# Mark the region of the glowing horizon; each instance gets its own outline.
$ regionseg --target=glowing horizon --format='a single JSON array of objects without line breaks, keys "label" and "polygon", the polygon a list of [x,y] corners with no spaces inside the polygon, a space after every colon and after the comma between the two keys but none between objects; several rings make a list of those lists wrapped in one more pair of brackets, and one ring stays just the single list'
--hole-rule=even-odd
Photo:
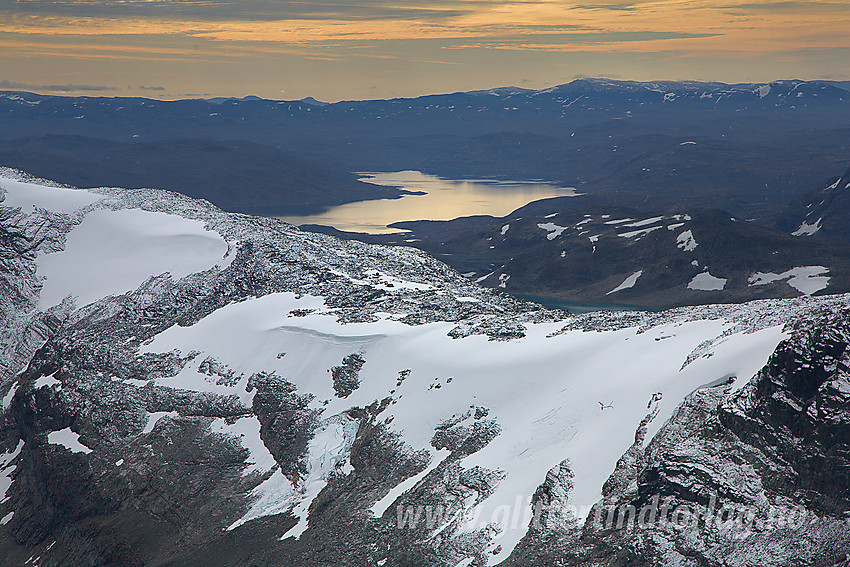
[{"label": "glowing horizon", "polygon": [[128,0],[118,3],[102,0],[0,0],[0,88],[79,94],[141,95],[172,99],[196,96],[242,96],[253,94],[274,99],[296,99],[312,96],[321,100],[384,98],[508,86],[542,88],[587,75],[632,80],[700,80],[730,82],[763,82],[782,78],[850,80],[850,3],[797,0],[592,0],[586,3],[545,0],[500,3],[487,0],[441,0],[425,6],[378,0],[355,4],[332,0],[322,3],[177,0]]}]

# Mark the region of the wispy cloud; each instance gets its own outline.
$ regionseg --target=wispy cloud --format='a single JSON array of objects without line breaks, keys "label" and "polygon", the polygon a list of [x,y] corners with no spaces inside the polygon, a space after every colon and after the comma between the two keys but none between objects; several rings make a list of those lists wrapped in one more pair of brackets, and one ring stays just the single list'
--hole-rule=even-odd
[{"label": "wispy cloud", "polygon": [[446,0],[431,2],[426,6],[419,2],[400,0],[371,0],[356,2],[345,0],[327,0],[318,2],[250,0],[123,0],[119,2],[111,0],[15,0],[1,2],[0,6],[22,13],[94,17],[142,17],[196,19],[211,21],[232,20],[250,20],[254,21],[327,18],[346,19],[435,19],[459,16],[480,10],[483,4],[497,5],[498,2],[487,0]]},{"label": "wispy cloud", "polygon": [[619,3],[615,4],[603,4],[581,5],[577,5],[575,9],[584,10],[603,10],[626,11],[634,11],[638,9],[638,5],[633,3]]},{"label": "wispy cloud", "polygon": [[835,2],[815,0],[788,0],[770,1],[758,2],[734,3],[720,6],[723,8],[734,9],[739,11],[760,13],[767,12],[799,12],[804,11],[810,13],[837,12],[843,11],[850,12],[850,3],[844,2]]},{"label": "wispy cloud", "polygon": [[75,84],[64,84],[40,85],[4,80],[0,80],[0,89],[11,90],[30,90],[44,92],[95,92],[118,91],[118,87],[99,85]]},{"label": "wispy cloud", "polygon": [[585,33],[561,34],[544,37],[535,37],[538,41],[532,43],[528,41],[529,37],[506,38],[495,41],[483,41],[471,43],[462,43],[445,46],[444,49],[454,50],[461,49],[485,49],[558,52],[596,50],[602,45],[609,49],[614,45],[622,48],[621,44],[637,42],[655,42],[669,40],[703,38],[712,37],[716,34],[705,33],[701,34],[676,32],[587,32]]}]

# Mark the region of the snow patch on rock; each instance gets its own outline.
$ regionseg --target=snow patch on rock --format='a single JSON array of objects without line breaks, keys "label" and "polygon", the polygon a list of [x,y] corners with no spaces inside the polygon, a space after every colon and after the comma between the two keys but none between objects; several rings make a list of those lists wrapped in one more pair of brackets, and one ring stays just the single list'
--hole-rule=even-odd
[{"label": "snow patch on rock", "polygon": [[625,225],[623,226],[630,227],[634,227],[635,228],[649,225],[654,224],[660,221],[665,217],[662,216],[658,216],[634,222]]},{"label": "snow patch on rock", "polygon": [[15,395],[17,391],[19,383],[16,380],[11,386],[5,395],[2,400],[2,411],[4,412],[8,410]]},{"label": "snow patch on rock", "polygon": [[48,434],[48,443],[53,444],[61,445],[73,452],[80,452],[86,454],[91,453],[92,449],[82,444],[79,440],[79,435],[71,430],[69,426],[59,431],[54,431]]},{"label": "snow patch on rock", "polygon": [[748,286],[765,285],[776,281],[787,280],[787,284],[805,295],[810,295],[827,287],[831,277],[825,275],[829,272],[829,268],[822,266],[807,266],[803,267],[796,267],[780,274],[757,272],[752,275],[748,278]]},{"label": "snow patch on rock", "polygon": [[811,236],[816,233],[821,229],[820,224],[822,220],[822,217],[817,219],[814,223],[808,223],[805,221],[803,221],[798,229],[791,233],[794,236]]},{"label": "snow patch on rock", "polygon": [[677,247],[687,252],[692,251],[699,245],[695,240],[691,231],[692,230],[687,230],[678,235],[677,240]]},{"label": "snow patch on rock", "polygon": [[267,472],[275,466],[276,461],[263,442],[260,436],[261,425],[257,417],[251,416],[238,419],[232,424],[221,418],[215,419],[210,427],[211,431],[221,434],[231,435],[237,438],[240,442],[249,452],[249,466],[242,472],[246,475],[255,472]]},{"label": "snow patch on rock", "polygon": [[54,373],[46,376],[42,376],[37,379],[36,380],[33,385],[33,388],[37,389],[43,387],[51,387],[57,384],[61,390],[62,385],[61,381],[57,380],[54,376],[55,372]]},{"label": "snow patch on rock", "polygon": [[569,227],[563,227],[555,224],[551,222],[547,223],[538,223],[537,226],[542,229],[549,233],[545,236],[549,240],[553,240],[557,237],[561,235]]},{"label": "snow patch on rock", "polygon": [[373,516],[377,517],[381,517],[393,502],[404,493],[414,487],[434,469],[441,463],[443,459],[452,452],[447,449],[434,450],[431,448],[430,462],[422,471],[398,484],[394,487],[382,498],[373,505],[371,509]]},{"label": "snow patch on rock", "polygon": [[24,441],[20,440],[14,450],[0,454],[0,504],[8,500],[7,491],[11,486],[13,481],[11,477],[12,473],[16,470],[16,466],[11,464],[12,462],[19,454],[24,445]]},{"label": "snow patch on rock", "polygon": [[660,226],[656,226],[648,228],[632,231],[624,233],[618,234],[618,236],[628,238],[639,237],[659,229],[662,227]]},{"label": "snow patch on rock", "polygon": [[619,285],[610,291],[605,294],[609,295],[616,292],[633,287],[638,279],[642,274],[644,270],[639,270],[629,276]]},{"label": "snow patch on rock", "polygon": [[174,411],[167,412],[153,412],[148,414],[148,421],[143,429],[142,434],[147,434],[151,432],[160,419],[167,416],[173,418],[179,417],[178,412]]},{"label": "snow patch on rock", "polygon": [[716,291],[723,290],[727,281],[727,278],[719,278],[712,275],[711,275],[708,270],[696,275],[687,285],[688,289],[704,291]]}]

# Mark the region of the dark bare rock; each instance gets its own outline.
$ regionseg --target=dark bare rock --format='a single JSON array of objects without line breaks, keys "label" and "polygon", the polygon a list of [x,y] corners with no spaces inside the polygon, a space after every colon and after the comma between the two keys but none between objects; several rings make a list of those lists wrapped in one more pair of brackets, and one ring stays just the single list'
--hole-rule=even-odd
[{"label": "dark bare rock", "polygon": [[358,353],[353,353],[343,358],[341,365],[332,367],[331,371],[333,382],[333,386],[337,396],[343,398],[349,395],[360,386],[359,372],[365,363],[365,359]]}]

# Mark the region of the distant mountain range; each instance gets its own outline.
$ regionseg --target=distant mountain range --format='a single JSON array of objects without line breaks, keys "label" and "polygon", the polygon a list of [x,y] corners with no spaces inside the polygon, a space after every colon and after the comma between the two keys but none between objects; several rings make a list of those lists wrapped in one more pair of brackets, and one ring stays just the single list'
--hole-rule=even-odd
[{"label": "distant mountain range", "polygon": [[840,88],[850,91],[850,81],[836,81],[824,80],[823,83],[831,85]]},{"label": "distant mountain range", "polygon": [[[544,178],[603,197],[606,203],[643,209],[724,208],[739,216],[772,224],[787,203],[823,181],[822,172],[846,169],[850,134],[850,95],[845,84],[820,81],[779,81],[763,84],[735,84],[688,82],[632,82],[601,79],[582,79],[547,89],[529,90],[512,87],[390,100],[344,101],[326,105],[315,100],[275,101],[257,98],[168,101],[133,98],[62,97],[15,92],[0,93],[0,138],[13,143],[26,137],[34,155],[24,169],[62,181],[80,178],[73,161],[57,159],[51,141],[37,142],[46,135],[79,136],[129,144],[183,139],[227,141],[240,140],[273,147],[300,159],[337,163],[346,171],[391,171],[411,168],[449,177],[481,176],[520,179]],[[341,201],[325,183],[308,190],[314,197],[288,198],[291,186],[276,187],[278,202],[331,205]],[[109,163],[86,163],[87,174],[108,185],[123,183]],[[237,160],[247,169],[267,169],[269,154],[264,151],[256,163],[249,152],[241,152]],[[230,192],[246,196],[252,191],[250,179],[235,175]],[[180,190],[200,197],[209,185],[199,178]],[[144,169],[152,174],[169,166],[150,160]],[[215,169],[217,159],[194,162],[192,167]],[[216,202],[230,208],[242,198],[217,198]],[[349,200],[366,198],[353,189]]]},{"label": "distant mountain range", "polygon": [[[850,161],[850,95],[845,84],[820,81],[780,81],[764,84],[614,81],[605,79],[582,79],[540,91],[512,87],[401,99],[322,103],[316,100],[272,101],[256,97],[163,101],[134,98],[55,97],[24,93],[0,93],[0,163],[76,186],[158,187],[209,200],[227,210],[272,215],[308,213],[346,202],[400,196],[401,190],[358,182],[352,171],[411,168],[456,178],[472,176],[551,180],[579,188],[583,196],[535,202],[503,218],[476,217],[441,223],[406,223],[412,234],[375,237],[339,234],[343,237],[418,246],[488,286],[551,299],[664,307],[850,290],[850,249],[839,241],[850,242],[850,174],[831,179],[828,172],[843,171]],[[682,247],[685,233],[696,243],[693,251]]]}]

